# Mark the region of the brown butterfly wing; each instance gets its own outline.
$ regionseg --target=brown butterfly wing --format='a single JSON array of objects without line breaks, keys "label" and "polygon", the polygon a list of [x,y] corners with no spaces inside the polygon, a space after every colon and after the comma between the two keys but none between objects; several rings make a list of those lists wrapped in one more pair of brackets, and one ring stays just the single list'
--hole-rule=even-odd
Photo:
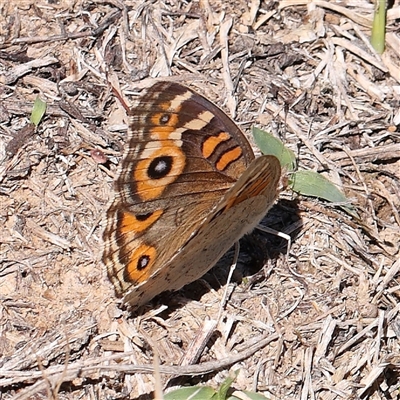
[{"label": "brown butterfly wing", "polygon": [[132,109],[127,148],[123,156],[116,182],[116,194],[107,211],[107,220],[103,235],[104,241],[103,261],[107,267],[108,276],[114,284],[119,295],[135,289],[138,285],[152,297],[161,292],[155,279],[150,279],[158,271],[162,270],[187,242],[210,212],[243,173],[254,157],[251,147],[237,126],[220,109],[203,97],[183,86],[173,82],[157,82],[140,99],[137,106]]},{"label": "brown butterfly wing", "polygon": [[148,291],[148,287],[156,287],[158,293],[168,290],[176,290],[204,275],[221,257],[228,249],[246,233],[251,231],[265,215],[273,204],[278,194],[277,188],[281,173],[280,163],[274,156],[263,156],[254,160],[235,184],[225,194],[192,235],[179,252],[160,269],[150,276],[147,282],[139,285],[125,296],[124,300],[135,308],[151,300],[154,294]]}]

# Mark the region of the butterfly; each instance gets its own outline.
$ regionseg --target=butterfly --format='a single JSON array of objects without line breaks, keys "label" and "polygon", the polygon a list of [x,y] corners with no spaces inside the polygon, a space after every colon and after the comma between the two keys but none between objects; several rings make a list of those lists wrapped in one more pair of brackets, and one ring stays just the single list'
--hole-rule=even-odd
[{"label": "butterfly", "polygon": [[110,201],[106,215],[103,233],[104,246],[102,260],[106,267],[108,276],[115,288],[116,294],[133,308],[143,305],[162,292],[169,290],[177,290],[205,274],[235,242],[254,228],[270,209],[278,195],[278,186],[281,174],[280,163],[276,157],[264,155],[256,158],[248,141],[237,125],[219,108],[209,100],[185,86],[171,81],[157,81],[140,98],[136,106],[130,110],[127,143],[119,166],[115,183],[115,197]]}]

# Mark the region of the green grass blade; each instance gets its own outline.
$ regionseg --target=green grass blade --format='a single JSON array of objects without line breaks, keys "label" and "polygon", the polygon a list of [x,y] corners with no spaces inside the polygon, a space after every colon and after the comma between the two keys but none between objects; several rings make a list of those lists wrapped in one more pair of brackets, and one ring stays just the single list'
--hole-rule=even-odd
[{"label": "green grass blade", "polygon": [[164,395],[164,400],[210,400],[216,395],[216,391],[209,387],[192,386],[194,387],[186,387],[180,388],[169,393]]},{"label": "green grass blade", "polygon": [[376,0],[376,4],[371,35],[371,44],[377,52],[377,53],[382,54],[385,48],[385,38],[386,16],[386,0]]}]

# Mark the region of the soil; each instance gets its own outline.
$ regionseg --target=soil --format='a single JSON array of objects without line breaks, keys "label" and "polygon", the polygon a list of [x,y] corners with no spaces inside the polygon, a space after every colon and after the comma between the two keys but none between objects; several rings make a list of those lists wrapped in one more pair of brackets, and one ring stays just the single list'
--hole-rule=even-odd
[{"label": "soil", "polygon": [[[387,13],[385,51],[379,56],[370,43],[374,4],[366,0],[333,2],[315,1],[159,1],[13,0],[0,3],[0,272],[0,390],[2,399],[158,399],[172,388],[199,384],[218,388],[231,372],[240,370],[231,390],[257,392],[269,399],[398,399],[400,389],[400,280],[400,1],[392,2]],[[131,108],[144,88],[149,87],[157,77],[186,84],[220,106],[241,127],[259,154],[250,133],[253,124],[271,133],[295,153],[299,169],[318,171],[339,187],[357,211],[352,216],[338,204],[292,192],[287,184],[262,224],[290,236],[290,240],[257,230],[241,241],[238,263],[232,280],[227,283],[233,248],[208,274],[177,292],[163,294],[133,313],[118,299],[102,265],[102,226],[113,191],[113,181],[126,141],[128,122],[124,102]],[[29,121],[35,100],[39,98],[47,104],[46,113],[36,128]],[[219,317],[226,287],[229,295]],[[290,172],[284,171],[283,182],[290,179]]]}]

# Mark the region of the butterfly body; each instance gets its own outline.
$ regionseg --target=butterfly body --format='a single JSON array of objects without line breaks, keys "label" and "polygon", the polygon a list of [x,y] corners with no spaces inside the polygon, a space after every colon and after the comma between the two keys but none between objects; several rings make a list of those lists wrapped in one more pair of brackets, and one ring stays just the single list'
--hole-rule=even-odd
[{"label": "butterfly body", "polygon": [[156,82],[141,98],[131,112],[128,143],[119,168],[115,185],[116,195],[109,205],[103,237],[104,241],[103,261],[107,268],[108,275],[115,287],[117,294],[133,307],[138,307],[165,290],[176,290],[204,275],[232,245],[255,226],[267,212],[276,198],[280,172],[279,160],[272,156],[263,156],[255,159],[250,145],[244,135],[232,120],[216,106],[203,97],[184,86],[171,82]]}]

